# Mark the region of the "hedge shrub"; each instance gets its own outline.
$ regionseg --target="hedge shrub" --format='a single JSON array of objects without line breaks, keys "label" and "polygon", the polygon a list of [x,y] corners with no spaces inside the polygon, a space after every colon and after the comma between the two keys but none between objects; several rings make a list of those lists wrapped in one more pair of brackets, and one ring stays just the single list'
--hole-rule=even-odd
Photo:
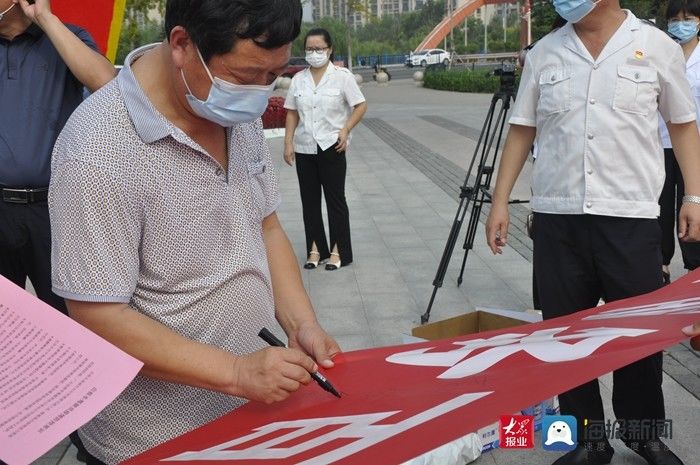
[{"label": "hedge shrub", "polygon": [[[474,93],[494,93],[499,89],[500,83],[500,77],[493,75],[493,71],[474,71],[462,69],[453,69],[442,71],[427,71],[424,76],[424,87],[439,90],[443,90]],[[516,76],[516,90],[518,82],[518,76]]]}]

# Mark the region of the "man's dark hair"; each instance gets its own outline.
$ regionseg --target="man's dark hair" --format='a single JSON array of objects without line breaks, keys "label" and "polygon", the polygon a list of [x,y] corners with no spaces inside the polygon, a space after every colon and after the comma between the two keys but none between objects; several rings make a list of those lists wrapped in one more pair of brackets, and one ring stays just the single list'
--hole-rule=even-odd
[{"label": "man's dark hair", "polygon": [[302,9],[300,0],[167,0],[165,15],[165,32],[167,38],[174,27],[181,26],[187,31],[191,39],[198,47],[205,61],[209,60],[211,56],[229,53],[238,39],[253,39],[261,48],[272,49],[290,43],[299,35],[302,16]]},{"label": "man's dark hair", "polygon": [[665,16],[667,20],[670,18],[674,17],[681,13],[689,14],[696,17],[700,17],[700,0],[669,0],[667,7]]},{"label": "man's dark hair", "polygon": [[[307,33],[304,38],[304,47],[306,47],[306,43],[308,38],[312,36],[322,36],[327,46],[331,48],[333,47],[331,35],[330,35],[329,31],[323,28],[311,28]],[[332,53],[329,58],[331,62],[334,60],[334,54]]]}]

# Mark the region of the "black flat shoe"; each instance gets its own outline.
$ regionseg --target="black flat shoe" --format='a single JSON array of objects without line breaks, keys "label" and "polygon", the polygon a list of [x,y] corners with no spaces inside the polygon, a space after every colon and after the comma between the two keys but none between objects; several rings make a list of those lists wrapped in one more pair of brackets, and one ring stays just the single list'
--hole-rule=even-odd
[{"label": "black flat shoe", "polygon": [[342,265],[340,259],[340,257],[338,253],[331,252],[330,255],[338,257],[338,262],[336,263],[327,263],[325,267],[326,270],[331,271],[339,269]]},{"label": "black flat shoe", "polygon": [[597,443],[591,443],[586,447],[580,444],[573,450],[567,453],[555,461],[552,465],[605,465],[609,464],[614,453],[614,450],[609,443],[604,443],[602,450],[598,450],[599,448]]},{"label": "black flat shoe", "polygon": [[637,448],[632,444],[625,444],[631,449],[646,460],[649,465],[684,465],[682,461],[662,442],[659,440],[655,440],[639,444]]}]

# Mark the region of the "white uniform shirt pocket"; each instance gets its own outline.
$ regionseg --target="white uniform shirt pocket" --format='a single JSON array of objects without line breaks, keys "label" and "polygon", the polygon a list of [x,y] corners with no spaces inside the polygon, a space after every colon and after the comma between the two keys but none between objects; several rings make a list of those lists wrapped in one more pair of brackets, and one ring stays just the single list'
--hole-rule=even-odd
[{"label": "white uniform shirt pocket", "polygon": [[546,69],[540,74],[539,81],[539,87],[540,95],[537,109],[540,114],[544,116],[571,110],[571,71],[563,67],[552,67]]},{"label": "white uniform shirt pocket", "polygon": [[637,114],[645,116],[658,109],[657,99],[658,95],[658,72],[650,67],[618,65],[615,92],[613,102],[613,107],[615,110]]},{"label": "white uniform shirt pocket", "polygon": [[343,94],[341,89],[335,88],[325,88],[320,92],[322,101],[321,103],[325,110],[331,109],[335,111],[342,110],[344,106],[344,101]]},{"label": "white uniform shirt pocket", "polygon": [[293,94],[297,104],[297,107],[301,110],[308,109],[313,106],[313,96],[309,93],[305,92],[301,90],[297,90]]}]

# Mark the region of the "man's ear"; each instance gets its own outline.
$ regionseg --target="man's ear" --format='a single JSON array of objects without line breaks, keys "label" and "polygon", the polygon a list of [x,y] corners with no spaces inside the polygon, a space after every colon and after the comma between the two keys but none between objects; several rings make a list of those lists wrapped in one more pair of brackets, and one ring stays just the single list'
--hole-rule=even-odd
[{"label": "man's ear", "polygon": [[172,60],[175,67],[179,69],[183,68],[186,63],[193,59],[196,52],[194,45],[185,29],[181,26],[176,26],[171,30],[168,41],[170,46]]}]

